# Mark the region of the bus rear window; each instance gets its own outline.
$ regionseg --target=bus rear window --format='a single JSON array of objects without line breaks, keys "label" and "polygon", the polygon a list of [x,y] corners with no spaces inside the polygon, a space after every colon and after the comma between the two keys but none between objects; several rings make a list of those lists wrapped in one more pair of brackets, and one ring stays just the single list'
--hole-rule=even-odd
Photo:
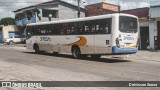
[{"label": "bus rear window", "polygon": [[138,23],[137,19],[135,18],[124,16],[120,16],[119,19],[119,30],[124,33],[136,33],[138,31],[138,27],[137,23]]}]

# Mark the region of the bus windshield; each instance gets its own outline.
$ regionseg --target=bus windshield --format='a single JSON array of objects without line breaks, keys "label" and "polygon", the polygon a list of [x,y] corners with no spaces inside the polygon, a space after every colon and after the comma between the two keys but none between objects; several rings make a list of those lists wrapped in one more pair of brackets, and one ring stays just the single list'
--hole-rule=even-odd
[{"label": "bus windshield", "polygon": [[125,16],[120,16],[119,19],[119,28],[120,32],[127,33],[136,33],[138,31],[138,27],[137,22],[138,22],[136,18],[129,17]]}]

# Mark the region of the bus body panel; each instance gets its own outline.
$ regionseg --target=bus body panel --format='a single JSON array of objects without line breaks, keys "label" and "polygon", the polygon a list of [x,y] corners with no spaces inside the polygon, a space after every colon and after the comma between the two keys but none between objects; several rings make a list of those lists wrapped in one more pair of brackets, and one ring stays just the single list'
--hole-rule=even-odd
[{"label": "bus body panel", "polygon": [[103,35],[95,35],[95,54],[111,54],[112,52],[112,47],[111,49],[112,45],[112,41],[111,34],[107,34]]},{"label": "bus body panel", "polygon": [[[135,18],[138,20],[138,18],[132,15],[124,14],[109,14],[111,15],[106,15],[91,17],[84,19],[86,18],[71,20],[63,20],[50,22],[46,22],[38,24],[39,23],[33,24],[29,24],[28,27],[31,26],[42,25],[53,24],[53,25],[62,23],[63,22],[67,23],[68,22],[74,22],[81,21],[86,22],[93,19],[93,20],[110,18],[112,19],[111,30],[111,34],[98,34],[98,33],[85,35],[81,34],[83,35],[34,35],[26,41],[28,50],[29,49],[34,49],[34,44],[38,44],[40,50],[42,51],[53,52],[68,53],[72,53],[72,46],[78,46],[81,52],[81,54],[125,54],[136,53],[138,50],[137,44],[138,38],[138,32],[136,33],[128,33],[120,32],[120,30],[119,25],[120,27],[119,18],[121,16],[125,16]],[[120,46],[117,46],[116,40],[118,38]]]}]

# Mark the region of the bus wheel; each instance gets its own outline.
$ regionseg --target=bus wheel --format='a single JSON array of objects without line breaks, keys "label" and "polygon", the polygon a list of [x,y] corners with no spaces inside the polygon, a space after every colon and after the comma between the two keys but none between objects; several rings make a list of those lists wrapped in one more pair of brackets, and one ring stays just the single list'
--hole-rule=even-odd
[{"label": "bus wheel", "polygon": [[91,55],[91,58],[94,59],[98,59],[103,55]]},{"label": "bus wheel", "polygon": [[72,54],[74,58],[80,58],[81,57],[81,53],[79,48],[78,47],[74,47],[72,50]]},{"label": "bus wheel", "polygon": [[40,53],[39,46],[37,45],[35,45],[34,50],[35,48],[35,53],[38,54]]}]

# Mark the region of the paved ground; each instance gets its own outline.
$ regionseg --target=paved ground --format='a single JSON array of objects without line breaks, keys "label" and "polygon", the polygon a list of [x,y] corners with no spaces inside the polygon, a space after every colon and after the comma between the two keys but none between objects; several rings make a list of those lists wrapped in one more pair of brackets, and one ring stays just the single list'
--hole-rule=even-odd
[{"label": "paved ground", "polygon": [[[11,45],[13,46],[5,45],[0,45],[0,80],[3,81],[17,80],[30,81],[160,81],[160,52],[140,51],[136,54],[132,55],[130,55],[127,59],[126,56],[120,57],[120,58],[116,56],[103,56],[101,59],[97,60],[92,60],[88,58],[82,60],[78,59],[73,59],[72,56],[68,55],[62,55],[64,54],[59,55],[45,54],[39,55],[35,54],[31,51],[26,49],[23,45]],[[159,88],[38,88],[33,90],[87,90],[136,90],[159,90]],[[15,88],[0,88],[0,90],[15,90]],[[16,90],[28,90],[28,88],[16,88]],[[30,90],[32,90],[33,89],[31,87]]]}]

